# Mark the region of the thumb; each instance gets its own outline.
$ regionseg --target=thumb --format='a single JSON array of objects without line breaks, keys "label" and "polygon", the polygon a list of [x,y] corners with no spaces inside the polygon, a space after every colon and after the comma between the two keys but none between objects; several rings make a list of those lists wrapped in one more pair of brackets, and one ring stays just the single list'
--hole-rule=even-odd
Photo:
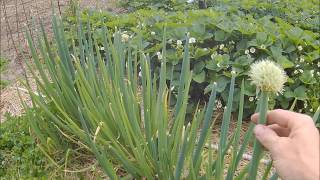
[{"label": "thumb", "polygon": [[280,138],[272,129],[266,126],[258,124],[259,125],[256,125],[254,129],[254,133],[259,142],[267,149],[272,152],[272,151],[277,143],[276,143]]}]

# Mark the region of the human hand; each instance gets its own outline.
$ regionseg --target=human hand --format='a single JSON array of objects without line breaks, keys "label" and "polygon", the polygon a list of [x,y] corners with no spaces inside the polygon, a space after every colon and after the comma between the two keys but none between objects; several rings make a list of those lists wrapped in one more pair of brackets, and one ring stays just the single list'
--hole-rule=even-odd
[{"label": "human hand", "polygon": [[[309,116],[293,112],[280,109],[267,112],[267,125],[256,125],[254,129],[254,134],[261,144],[270,152],[277,172],[280,177],[285,180],[319,180],[320,178],[319,172],[320,168],[319,164],[320,142],[319,133],[312,120]],[[257,113],[251,116],[251,120],[256,123],[257,123],[259,116]]]}]

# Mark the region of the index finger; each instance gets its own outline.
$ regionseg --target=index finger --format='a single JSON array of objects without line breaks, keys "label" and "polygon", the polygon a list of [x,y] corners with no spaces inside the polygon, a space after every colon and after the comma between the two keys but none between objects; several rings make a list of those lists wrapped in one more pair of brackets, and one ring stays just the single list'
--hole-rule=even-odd
[{"label": "index finger", "polygon": [[[313,123],[311,118],[308,116],[303,114],[297,113],[290,111],[279,109],[275,109],[277,110],[268,111],[267,116],[267,125],[276,124],[277,124],[282,127],[291,129],[299,127],[301,127],[301,125],[305,125],[304,126],[308,124]],[[257,114],[255,114],[251,116],[251,120],[256,123],[258,123],[257,122],[259,118],[259,114],[255,113]]]}]

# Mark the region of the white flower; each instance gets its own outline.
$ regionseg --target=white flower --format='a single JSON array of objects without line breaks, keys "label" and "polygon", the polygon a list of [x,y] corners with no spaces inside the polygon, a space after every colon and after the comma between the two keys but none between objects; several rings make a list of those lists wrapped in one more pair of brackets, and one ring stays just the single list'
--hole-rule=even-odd
[{"label": "white flower", "polygon": [[177,46],[181,46],[182,45],[182,41],[181,40],[177,40]]},{"label": "white flower", "polygon": [[161,53],[159,52],[156,53],[156,54],[159,60],[161,60],[163,58]]},{"label": "white flower", "polygon": [[311,107],[310,112],[313,112],[313,109]]},{"label": "white flower", "polygon": [[248,55],[249,54],[249,50],[245,50],[245,54]]},{"label": "white flower", "polygon": [[213,52],[215,53],[211,54],[211,59],[215,59],[213,58],[218,55],[217,52]]},{"label": "white flower", "polygon": [[301,69],[299,69],[297,70],[301,73],[305,72]]},{"label": "white flower", "polygon": [[320,67],[320,60],[317,64],[318,67]]},{"label": "white flower", "polygon": [[308,105],[305,101],[304,106],[304,108],[307,108]]},{"label": "white flower", "polygon": [[196,39],[192,37],[189,39],[189,43],[191,44],[196,42]]},{"label": "white flower", "polygon": [[249,101],[252,102],[254,99],[254,97],[249,97]]},{"label": "white flower", "polygon": [[187,4],[188,2],[189,4],[194,2],[194,0],[187,0]]},{"label": "white flower", "polygon": [[294,67],[300,67],[300,65],[298,64]]},{"label": "white flower", "polygon": [[122,34],[121,37],[121,41],[124,42],[128,42],[129,40],[129,35],[125,34]]},{"label": "white flower", "polygon": [[151,35],[155,35],[156,33],[152,31],[151,34]]},{"label": "white flower", "polygon": [[296,70],[295,69],[294,74],[298,74],[298,70]]},{"label": "white flower", "polygon": [[230,40],[230,44],[234,44],[236,43],[232,40],[231,42]]},{"label": "white flower", "polygon": [[172,44],[173,40],[171,39],[169,39],[168,42],[170,44]]},{"label": "white flower", "polygon": [[221,44],[219,47],[220,51],[221,50],[224,48],[224,44]]},{"label": "white flower", "polygon": [[207,48],[203,48],[204,52],[205,51],[209,50]]},{"label": "white flower", "polygon": [[317,75],[320,76],[320,72],[317,72]]},{"label": "white flower", "polygon": [[222,104],[220,100],[217,100],[216,102],[216,106],[218,109],[222,108]]},{"label": "white flower", "polygon": [[275,93],[280,92],[280,94],[283,90],[283,86],[287,79],[287,76],[285,72],[279,65],[272,61],[268,60],[263,60],[252,64],[250,68],[249,74],[251,81],[252,79],[252,84],[255,84],[260,90]]},{"label": "white flower", "polygon": [[251,47],[250,50],[251,53],[255,53],[256,49],[253,47]]},{"label": "white flower", "polygon": [[300,62],[303,63],[305,61],[303,56],[300,57]]},{"label": "white flower", "polygon": [[262,49],[266,49],[266,47],[263,43],[260,47]]},{"label": "white flower", "polygon": [[303,49],[304,48],[300,45],[297,47],[299,51],[302,51]]},{"label": "white flower", "polygon": [[101,52],[102,51],[106,49],[103,47],[100,48]]}]

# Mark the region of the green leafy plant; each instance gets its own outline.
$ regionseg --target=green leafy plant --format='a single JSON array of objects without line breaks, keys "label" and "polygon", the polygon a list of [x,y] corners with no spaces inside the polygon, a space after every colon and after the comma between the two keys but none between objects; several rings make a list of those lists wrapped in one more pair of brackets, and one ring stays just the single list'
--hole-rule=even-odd
[{"label": "green leafy plant", "polygon": [[[212,83],[217,81],[218,91],[218,99],[226,105],[228,93],[224,90],[229,87],[231,76],[231,67],[238,72],[239,79],[245,79],[245,98],[250,101],[244,105],[245,117],[253,112],[256,104],[256,88],[249,83],[247,74],[250,64],[257,60],[268,58],[280,64],[290,77],[283,95],[275,95],[274,101],[270,102],[270,106],[298,111],[312,114],[319,105],[319,74],[318,70],[319,62],[319,34],[312,28],[305,28],[301,25],[288,22],[280,17],[253,13],[244,14],[231,8],[232,2],[227,10],[223,8],[180,12],[171,12],[148,10],[140,10],[133,13],[115,16],[109,13],[89,12],[82,13],[80,19],[85,23],[89,21],[93,32],[101,32],[103,26],[109,27],[111,33],[116,32],[115,27],[122,30],[122,34],[131,38],[131,41],[136,41],[136,34],[140,33],[143,37],[142,45],[145,51],[150,54],[152,72],[159,72],[161,61],[158,55],[161,48],[163,32],[161,27],[166,23],[167,27],[167,80],[171,82],[174,91],[178,89],[183,56],[183,50],[182,45],[186,43],[183,39],[183,34],[189,32],[193,42],[190,47],[190,64],[193,74],[189,95],[192,97],[189,104],[190,108],[195,107],[199,99],[208,100],[209,96],[201,92],[209,93],[212,88]],[[65,19],[67,33],[66,38],[75,39],[75,47],[79,42],[74,36],[77,27],[75,23],[77,18],[70,16]],[[239,97],[241,81],[237,79],[235,93]],[[97,38],[99,47],[103,47],[102,37]],[[170,104],[174,104],[176,100],[176,93],[173,94]]]}]

